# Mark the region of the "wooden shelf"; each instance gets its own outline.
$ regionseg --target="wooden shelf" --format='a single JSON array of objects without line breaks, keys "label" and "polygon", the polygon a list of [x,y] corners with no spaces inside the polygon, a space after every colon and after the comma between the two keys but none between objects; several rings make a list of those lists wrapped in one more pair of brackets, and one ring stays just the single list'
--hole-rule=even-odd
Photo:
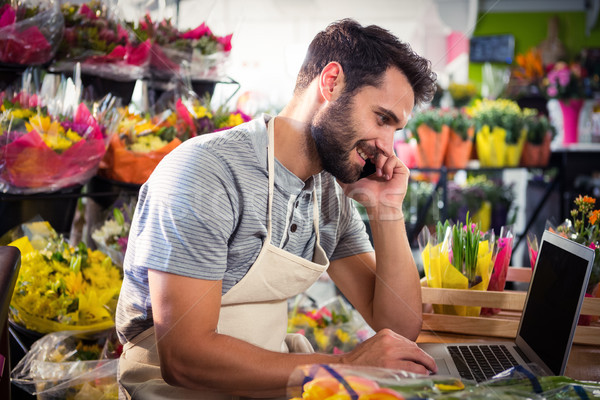
[{"label": "wooden shelf", "polygon": [[[423,330],[429,331],[488,336],[507,338],[515,338],[526,296],[526,291],[483,291],[455,289],[446,289],[422,287],[422,300],[424,304],[438,304],[460,306],[475,306],[502,309],[498,314],[486,316],[464,316],[430,313],[423,313]],[[596,345],[600,345],[600,322],[596,321],[589,326],[577,326],[573,343]],[[522,282],[529,282],[531,275],[531,269],[510,267],[507,274],[507,281]],[[581,311],[582,315],[600,316],[600,298],[591,298],[585,297]]]}]

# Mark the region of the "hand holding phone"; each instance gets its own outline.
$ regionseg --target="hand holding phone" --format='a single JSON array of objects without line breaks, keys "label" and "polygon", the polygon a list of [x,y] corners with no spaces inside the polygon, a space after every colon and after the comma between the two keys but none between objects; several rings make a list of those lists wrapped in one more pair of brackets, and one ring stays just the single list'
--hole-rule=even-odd
[{"label": "hand holding phone", "polygon": [[376,172],[376,168],[375,164],[372,163],[370,159],[367,159],[359,178],[360,179],[371,175]]}]

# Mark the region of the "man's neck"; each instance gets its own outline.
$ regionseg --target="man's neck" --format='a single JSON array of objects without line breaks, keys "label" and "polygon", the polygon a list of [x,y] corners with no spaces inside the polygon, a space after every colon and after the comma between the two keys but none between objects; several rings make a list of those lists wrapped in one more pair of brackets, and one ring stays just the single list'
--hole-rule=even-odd
[{"label": "man's neck", "polygon": [[275,123],[275,156],[280,163],[302,180],[305,181],[313,175],[319,173],[322,169],[321,165],[309,127],[313,113],[300,105],[306,103],[295,102],[293,99],[281,112],[277,117]]}]

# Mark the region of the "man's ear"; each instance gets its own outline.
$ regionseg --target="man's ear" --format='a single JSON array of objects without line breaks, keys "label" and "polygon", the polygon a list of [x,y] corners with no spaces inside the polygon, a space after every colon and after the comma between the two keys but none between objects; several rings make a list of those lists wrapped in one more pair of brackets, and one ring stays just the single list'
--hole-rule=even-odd
[{"label": "man's ear", "polygon": [[344,86],[344,75],[342,67],[338,62],[331,62],[325,66],[321,72],[319,79],[319,86],[321,94],[324,100],[331,101],[341,94]]}]

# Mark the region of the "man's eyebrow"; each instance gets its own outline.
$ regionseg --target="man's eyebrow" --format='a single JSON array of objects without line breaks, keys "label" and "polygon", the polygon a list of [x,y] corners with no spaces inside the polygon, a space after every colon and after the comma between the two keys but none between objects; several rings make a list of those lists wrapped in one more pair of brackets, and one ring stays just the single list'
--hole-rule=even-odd
[{"label": "man's eyebrow", "polygon": [[399,124],[401,122],[397,115],[391,110],[380,106],[377,106],[375,110],[375,111],[379,113],[384,114],[389,118],[393,120],[396,124]]}]

